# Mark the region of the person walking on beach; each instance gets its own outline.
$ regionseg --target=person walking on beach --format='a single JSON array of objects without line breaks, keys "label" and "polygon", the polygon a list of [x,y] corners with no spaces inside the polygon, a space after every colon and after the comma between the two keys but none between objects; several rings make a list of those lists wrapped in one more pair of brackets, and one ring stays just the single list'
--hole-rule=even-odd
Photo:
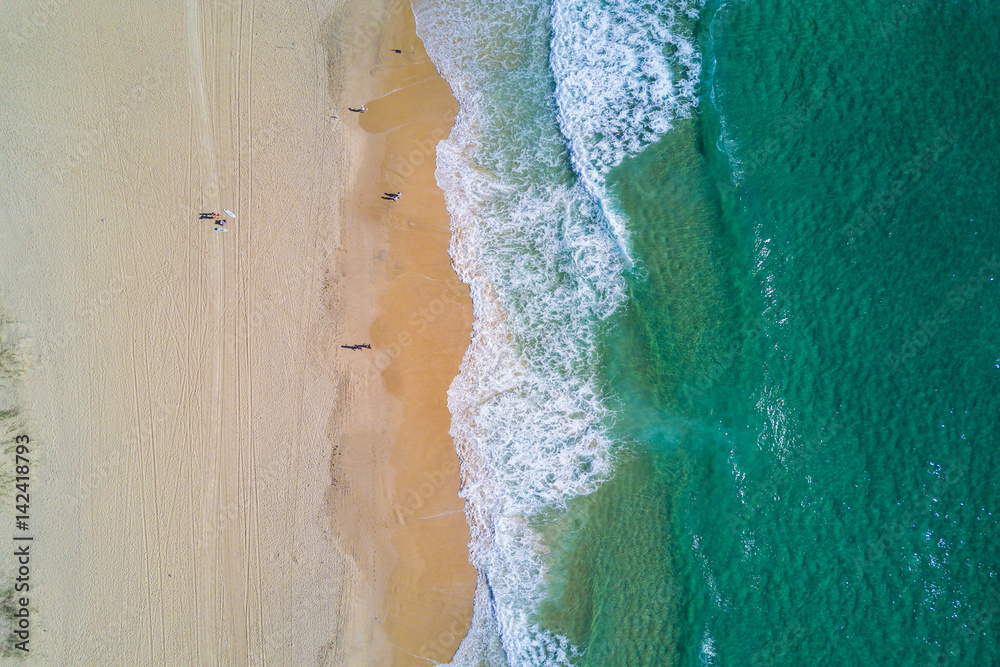
[{"label": "person walking on beach", "polygon": [[391,193],[386,192],[384,195],[386,198],[390,198],[394,200],[398,200],[401,195],[401,192]]},{"label": "person walking on beach", "polygon": [[348,108],[349,110],[350,111],[358,113],[363,113],[367,111],[366,105],[365,107],[364,105],[359,108]]}]

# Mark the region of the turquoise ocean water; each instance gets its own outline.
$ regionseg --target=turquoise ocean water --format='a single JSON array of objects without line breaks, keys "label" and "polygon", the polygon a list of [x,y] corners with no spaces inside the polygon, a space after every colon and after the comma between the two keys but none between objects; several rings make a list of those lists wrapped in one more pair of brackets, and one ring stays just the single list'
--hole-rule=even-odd
[{"label": "turquoise ocean water", "polygon": [[605,0],[416,0],[418,31],[462,106],[455,128],[438,149],[438,172],[453,221],[453,263],[472,291],[476,317],[473,341],[449,395],[479,578],[474,624],[453,662],[464,665],[1000,665],[1000,484],[997,480],[1000,392],[1000,5],[982,0],[679,1],[648,3]]}]

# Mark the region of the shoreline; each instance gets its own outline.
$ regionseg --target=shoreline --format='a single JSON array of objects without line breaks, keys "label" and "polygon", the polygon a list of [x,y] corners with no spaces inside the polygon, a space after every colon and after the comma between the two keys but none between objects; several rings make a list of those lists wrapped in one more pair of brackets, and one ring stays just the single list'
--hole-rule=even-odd
[{"label": "shoreline", "polygon": [[[472,308],[467,286],[459,281],[448,256],[451,231],[443,194],[434,178],[436,144],[450,133],[458,107],[446,82],[439,76],[416,33],[415,20],[409,2],[391,0],[385,8],[394,18],[376,39],[379,51],[371,68],[355,67],[355,80],[348,83],[348,106],[365,105],[365,114],[351,114],[366,135],[368,166],[361,169],[351,198],[369,226],[372,247],[384,248],[386,255],[379,270],[377,312],[370,330],[373,363],[391,397],[394,440],[387,453],[387,490],[381,515],[394,558],[389,563],[380,618],[393,651],[392,664],[407,665],[449,661],[469,628],[477,573],[468,560],[469,530],[459,489],[459,459],[449,432],[451,416],[447,406],[447,392],[471,338]],[[381,199],[384,192],[403,192],[398,202]]]}]

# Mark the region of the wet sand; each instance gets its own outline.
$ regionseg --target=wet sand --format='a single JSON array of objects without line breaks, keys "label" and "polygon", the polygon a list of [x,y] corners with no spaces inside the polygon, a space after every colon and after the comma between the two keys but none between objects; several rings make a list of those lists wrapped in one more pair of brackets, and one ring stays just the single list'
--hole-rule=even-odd
[{"label": "wet sand", "polygon": [[[449,431],[451,416],[447,407],[447,390],[455,376],[471,335],[472,311],[467,287],[458,280],[447,253],[451,232],[443,195],[434,178],[436,144],[450,132],[458,107],[445,81],[437,73],[415,32],[412,13],[407,4],[393,28],[386,33],[380,53],[381,65],[376,76],[381,95],[366,103],[368,111],[358,117],[361,128],[382,138],[385,151],[371,209],[389,236],[385,287],[379,298],[379,313],[371,331],[377,360],[401,421],[389,461],[393,474],[391,505],[392,543],[396,557],[385,600],[386,629],[394,647],[393,664],[408,665],[448,661],[469,627],[476,574],[468,559],[469,530],[458,490],[459,461]],[[403,193],[397,202],[380,199],[385,193]]]}]

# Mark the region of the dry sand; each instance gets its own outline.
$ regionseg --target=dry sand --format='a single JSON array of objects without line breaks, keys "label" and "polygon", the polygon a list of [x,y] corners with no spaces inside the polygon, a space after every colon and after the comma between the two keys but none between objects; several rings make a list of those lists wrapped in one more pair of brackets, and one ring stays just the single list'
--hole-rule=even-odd
[{"label": "dry sand", "polygon": [[[455,106],[414,37],[408,5],[322,1],[69,3],[17,0],[0,7],[0,37],[6,40],[0,85],[0,300],[31,366],[20,395],[33,448],[31,598],[31,664],[422,664],[448,658],[467,628],[474,581],[444,396],[469,336],[470,306],[447,261],[447,218],[432,176],[433,154],[410,158],[447,129]],[[220,233],[196,215],[225,208],[238,216]],[[359,117],[342,108],[342,102],[366,103],[371,111]],[[377,198],[382,188],[405,191],[399,203]],[[338,345],[371,341],[374,350],[355,352]],[[11,523],[10,508],[3,507],[0,540]],[[2,576],[9,577],[14,562],[6,556]]]}]

